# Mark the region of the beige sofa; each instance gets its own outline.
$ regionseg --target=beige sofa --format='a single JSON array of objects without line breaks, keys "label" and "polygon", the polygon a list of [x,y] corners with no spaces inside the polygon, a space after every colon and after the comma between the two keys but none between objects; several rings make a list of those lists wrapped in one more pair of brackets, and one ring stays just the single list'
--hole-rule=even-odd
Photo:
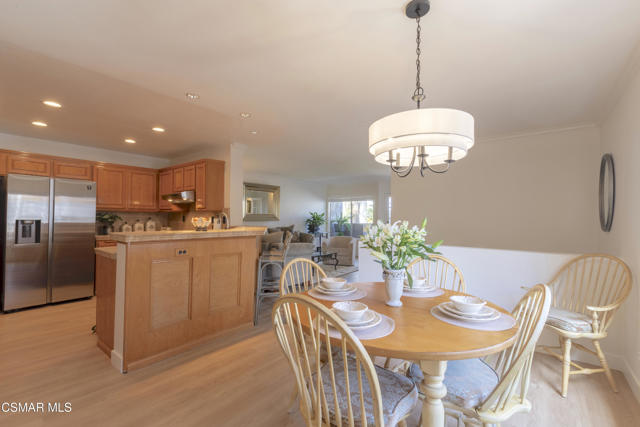
[{"label": "beige sofa", "polygon": [[338,265],[351,266],[355,264],[357,247],[357,239],[349,236],[333,236],[328,242],[323,240],[322,245],[323,251],[337,252]]}]

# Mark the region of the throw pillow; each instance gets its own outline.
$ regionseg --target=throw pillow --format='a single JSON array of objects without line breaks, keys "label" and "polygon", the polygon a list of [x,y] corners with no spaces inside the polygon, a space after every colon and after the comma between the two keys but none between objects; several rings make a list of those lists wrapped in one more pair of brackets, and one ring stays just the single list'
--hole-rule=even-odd
[{"label": "throw pillow", "polygon": [[296,231],[294,232],[293,233],[291,243],[296,243],[301,242],[300,238],[301,234],[305,234]]},{"label": "throw pillow", "polygon": [[293,232],[295,225],[293,224],[289,226],[282,226],[278,228],[283,231],[288,231],[292,233],[294,233]]},{"label": "throw pillow", "polygon": [[262,237],[262,242],[265,243],[280,243],[283,241],[284,233],[285,232],[279,231],[275,232],[272,232],[267,234]]},{"label": "throw pillow", "polygon": [[275,233],[281,231],[279,227],[275,227],[273,228],[267,228],[267,233],[270,234]]},{"label": "throw pillow", "polygon": [[299,241],[303,243],[312,243],[314,242],[314,238],[313,234],[306,233],[300,232],[299,235]]},{"label": "throw pillow", "polygon": [[288,246],[292,239],[293,235],[293,233],[289,231],[285,231],[283,241],[285,249]]}]

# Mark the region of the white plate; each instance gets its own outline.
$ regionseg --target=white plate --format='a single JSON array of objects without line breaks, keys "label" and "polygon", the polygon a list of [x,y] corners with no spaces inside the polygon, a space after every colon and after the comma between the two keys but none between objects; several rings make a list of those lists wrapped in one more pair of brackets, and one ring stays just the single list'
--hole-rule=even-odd
[{"label": "white plate", "polygon": [[407,286],[404,286],[403,289],[404,291],[416,293],[429,293],[434,291],[438,288],[434,286],[422,287],[411,288]]},{"label": "white plate", "polygon": [[458,315],[447,310],[442,307],[444,303],[437,306],[440,312],[446,316],[465,321],[478,323],[491,321],[496,320],[500,317],[500,312],[495,311],[494,315],[490,317],[480,318],[475,318],[463,316]]},{"label": "white plate", "polygon": [[485,305],[476,313],[466,313],[461,311],[456,308],[454,303],[450,301],[441,304],[445,310],[449,312],[463,317],[474,318],[486,318],[494,316],[496,312],[496,310],[492,308]]},{"label": "white plate", "polygon": [[356,288],[352,286],[348,286],[343,289],[337,290],[333,290],[327,289],[319,285],[314,288],[319,292],[326,295],[338,296],[342,296],[349,295],[357,291],[357,288]]},{"label": "white plate", "polygon": [[349,327],[356,326],[361,326],[366,325],[371,322],[375,320],[377,316],[376,312],[369,309],[364,313],[364,314],[362,318],[354,321],[347,321],[343,319],[345,322]]},{"label": "white plate", "polygon": [[381,317],[377,312],[370,310],[368,311],[372,313],[374,317],[370,322],[365,324],[359,325],[348,325],[349,328],[353,331],[363,330],[366,329],[374,327],[381,323],[382,319],[382,315]]}]

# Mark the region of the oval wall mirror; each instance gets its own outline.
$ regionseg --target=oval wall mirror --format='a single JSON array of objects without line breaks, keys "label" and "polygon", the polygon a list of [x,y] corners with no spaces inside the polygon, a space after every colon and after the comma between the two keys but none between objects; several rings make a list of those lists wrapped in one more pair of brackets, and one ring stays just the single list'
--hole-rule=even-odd
[{"label": "oval wall mirror", "polygon": [[600,168],[599,187],[599,213],[601,229],[606,232],[610,231],[612,224],[614,212],[615,198],[615,172],[612,154],[608,153],[602,156]]}]

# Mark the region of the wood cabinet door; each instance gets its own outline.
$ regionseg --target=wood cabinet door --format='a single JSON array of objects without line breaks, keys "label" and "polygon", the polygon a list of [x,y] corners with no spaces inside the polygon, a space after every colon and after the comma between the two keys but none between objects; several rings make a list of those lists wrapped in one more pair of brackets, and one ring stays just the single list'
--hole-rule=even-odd
[{"label": "wood cabinet door", "polygon": [[201,163],[198,163],[195,167],[195,210],[206,210],[206,166],[204,162]]},{"label": "wood cabinet door", "polygon": [[96,210],[126,210],[127,206],[127,172],[125,169],[113,168],[106,166],[96,166],[94,169],[94,177],[97,186],[96,195]]},{"label": "wood cabinet door", "polygon": [[24,174],[42,176],[51,176],[51,160],[46,158],[42,158],[20,155],[9,155],[7,163],[7,173]]},{"label": "wood cabinet door", "polygon": [[83,161],[61,160],[53,160],[53,176],[59,178],[64,178],[88,180],[92,179],[92,166],[90,162]]},{"label": "wood cabinet door", "polygon": [[158,177],[157,173],[144,171],[133,170],[129,172],[129,187],[127,205],[128,209],[141,210],[156,210],[158,198],[157,191],[157,181]]},{"label": "wood cabinet door", "polygon": [[4,176],[5,175],[7,174],[7,154],[3,153],[0,153],[0,175]]},{"label": "wood cabinet door", "polygon": [[178,192],[183,191],[184,185],[184,168],[180,167],[181,168],[174,168],[173,171],[173,188],[174,192]]},{"label": "wood cabinet door", "polygon": [[183,167],[183,191],[190,190],[195,190],[196,181],[196,171],[194,165],[192,165]]},{"label": "wood cabinet door", "polygon": [[161,196],[173,193],[173,170],[167,170],[169,171],[164,171],[159,174],[159,197],[158,202],[160,210],[172,210],[172,204],[165,200]]}]

